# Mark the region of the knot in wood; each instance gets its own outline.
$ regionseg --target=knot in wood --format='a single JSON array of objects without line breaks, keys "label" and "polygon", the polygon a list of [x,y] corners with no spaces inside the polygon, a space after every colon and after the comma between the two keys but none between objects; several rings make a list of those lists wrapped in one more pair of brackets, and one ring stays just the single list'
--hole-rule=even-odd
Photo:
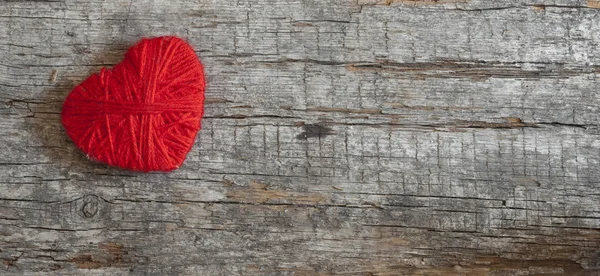
[{"label": "knot in wood", "polygon": [[85,218],[91,218],[95,216],[97,214],[99,201],[97,196],[93,195],[88,195],[83,198],[83,203],[81,208],[81,212]]}]

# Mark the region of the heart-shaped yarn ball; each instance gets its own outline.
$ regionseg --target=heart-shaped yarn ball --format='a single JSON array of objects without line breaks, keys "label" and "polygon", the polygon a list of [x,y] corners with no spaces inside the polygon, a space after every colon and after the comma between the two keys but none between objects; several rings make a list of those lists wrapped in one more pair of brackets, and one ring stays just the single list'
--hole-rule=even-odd
[{"label": "heart-shaped yarn ball", "polygon": [[167,36],[143,39],[127,51],[124,60],[110,69],[102,69],[100,73],[92,75],[72,90],[64,102],[62,113],[62,123],[68,135],[78,147],[91,158],[113,166],[136,171],[172,171],[180,166],[193,145],[203,117],[205,82],[203,67],[191,46],[178,37]]}]

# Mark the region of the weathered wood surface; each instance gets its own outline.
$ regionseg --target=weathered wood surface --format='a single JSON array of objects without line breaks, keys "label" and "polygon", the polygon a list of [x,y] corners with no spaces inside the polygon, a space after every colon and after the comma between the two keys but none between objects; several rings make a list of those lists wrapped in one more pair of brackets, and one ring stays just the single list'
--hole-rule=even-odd
[{"label": "weathered wood surface", "polygon": [[[600,275],[600,88],[600,1],[470,0],[393,0],[117,1],[0,1],[0,275],[465,275]],[[69,91],[90,73],[119,62],[125,50],[141,37],[174,34],[187,38],[204,61],[209,82],[206,116],[197,143],[182,168],[170,174],[137,174],[109,168],[86,159],[67,138],[59,122],[60,105]]]}]

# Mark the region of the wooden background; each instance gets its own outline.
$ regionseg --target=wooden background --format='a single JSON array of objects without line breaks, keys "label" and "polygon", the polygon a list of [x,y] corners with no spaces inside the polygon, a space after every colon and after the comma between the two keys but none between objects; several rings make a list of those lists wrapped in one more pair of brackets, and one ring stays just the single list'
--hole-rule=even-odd
[{"label": "wooden background", "polygon": [[[538,275],[600,275],[600,78],[600,1],[575,0],[255,0],[57,1],[0,1],[0,275]],[[208,81],[206,116],[197,142],[181,169],[171,173],[140,174],[114,169],[88,160],[68,139],[59,121],[62,102],[71,89],[89,74],[118,63],[127,48],[143,36],[181,35],[193,45],[205,64]]]}]

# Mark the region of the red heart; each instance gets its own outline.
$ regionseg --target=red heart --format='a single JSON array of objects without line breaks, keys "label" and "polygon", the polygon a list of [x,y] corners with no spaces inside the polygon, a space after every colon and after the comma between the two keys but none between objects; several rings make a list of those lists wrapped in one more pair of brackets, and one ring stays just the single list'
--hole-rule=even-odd
[{"label": "red heart", "polygon": [[78,147],[90,157],[112,166],[138,171],[170,171],[179,167],[192,147],[200,127],[203,114],[205,83],[203,67],[191,46],[178,37],[158,37],[149,39],[143,39],[127,51],[124,60],[110,69],[102,69],[100,73],[92,75],[72,90],[64,102],[62,113],[62,123],[68,135]]}]

